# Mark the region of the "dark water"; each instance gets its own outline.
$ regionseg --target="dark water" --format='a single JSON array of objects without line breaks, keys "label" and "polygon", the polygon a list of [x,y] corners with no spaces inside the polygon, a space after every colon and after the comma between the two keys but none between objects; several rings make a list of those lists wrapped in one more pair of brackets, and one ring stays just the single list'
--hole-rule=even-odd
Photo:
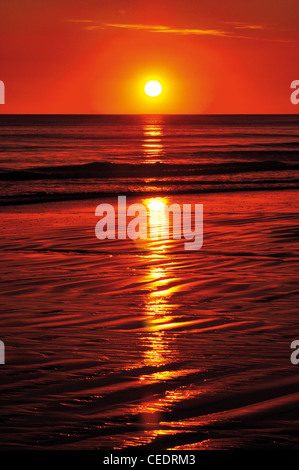
[{"label": "dark water", "polygon": [[[6,364],[0,366],[0,411],[1,449],[113,449],[139,447],[146,449],[299,449],[299,366],[290,363],[291,341],[299,339],[298,300],[298,183],[299,117],[292,116],[0,116],[0,185],[1,193],[0,244],[0,339],[5,342]],[[119,193],[128,195],[128,201],[148,203],[154,193],[168,203],[204,204],[203,247],[197,251],[184,251],[182,240],[98,240],[95,236],[95,208],[103,200],[115,205]]]},{"label": "dark water", "polygon": [[84,115],[70,116],[43,115],[39,116],[0,116],[0,176],[1,204],[98,196],[99,194],[138,193],[167,193],[263,189],[298,188],[299,117],[295,116],[187,116],[183,115],[155,116],[120,116]]}]

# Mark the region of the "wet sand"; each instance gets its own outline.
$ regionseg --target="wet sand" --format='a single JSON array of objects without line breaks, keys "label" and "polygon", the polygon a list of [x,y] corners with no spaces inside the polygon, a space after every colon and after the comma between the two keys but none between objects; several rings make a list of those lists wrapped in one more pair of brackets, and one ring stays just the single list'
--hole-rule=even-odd
[{"label": "wet sand", "polygon": [[[298,367],[290,363],[290,343],[299,337],[298,302],[298,198],[294,190],[178,196],[180,203],[204,203],[204,244],[200,251],[184,251],[183,241],[150,240],[139,243],[128,240],[99,241],[95,236],[95,207],[104,200],[74,201],[6,207],[1,209],[1,303],[0,336],[6,347],[6,364],[1,367],[1,449],[116,449],[137,446],[154,449],[220,449],[299,448],[299,384]],[[176,196],[168,196],[169,203],[178,202]],[[104,201],[115,203],[116,197]]]}]

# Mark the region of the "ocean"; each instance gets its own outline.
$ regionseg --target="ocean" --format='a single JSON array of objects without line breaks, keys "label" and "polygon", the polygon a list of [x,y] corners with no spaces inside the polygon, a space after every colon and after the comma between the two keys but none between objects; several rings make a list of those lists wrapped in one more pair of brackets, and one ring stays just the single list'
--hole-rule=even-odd
[{"label": "ocean", "polygon": [[[298,174],[299,116],[54,116],[0,116],[1,151],[0,286],[0,338],[5,346],[5,364],[0,365],[1,449],[86,450],[143,449],[183,451],[206,450],[299,449],[299,366],[291,362],[291,343],[299,338],[298,301]],[[128,203],[146,203],[156,197],[168,203],[203,204],[203,247],[194,251],[184,250],[183,240],[147,239],[98,240],[95,235],[97,205],[104,202],[116,207],[118,194],[127,195]]]},{"label": "ocean", "polygon": [[298,188],[299,119],[297,115],[272,116],[260,115],[219,116],[175,115],[152,116],[148,115],[89,115],[1,115],[0,120],[0,204],[6,204],[88,198],[100,195],[125,194],[145,194],[230,191],[291,188]]}]

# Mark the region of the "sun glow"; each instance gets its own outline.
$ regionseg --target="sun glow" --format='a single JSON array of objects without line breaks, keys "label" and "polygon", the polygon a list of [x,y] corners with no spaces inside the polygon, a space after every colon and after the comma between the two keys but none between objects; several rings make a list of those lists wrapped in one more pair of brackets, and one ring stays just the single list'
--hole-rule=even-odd
[{"label": "sun glow", "polygon": [[154,97],[155,97],[159,96],[162,92],[162,85],[156,80],[151,80],[147,82],[144,88],[144,90],[147,96]]},{"label": "sun glow", "polygon": [[147,205],[149,209],[153,212],[163,212],[165,209],[165,207],[163,199],[159,198],[152,198],[147,201]]}]

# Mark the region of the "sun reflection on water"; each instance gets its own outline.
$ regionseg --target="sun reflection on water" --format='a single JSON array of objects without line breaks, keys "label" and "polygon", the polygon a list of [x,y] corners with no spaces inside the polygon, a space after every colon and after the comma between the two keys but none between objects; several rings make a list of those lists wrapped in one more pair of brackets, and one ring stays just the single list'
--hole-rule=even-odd
[{"label": "sun reflection on water", "polygon": [[[152,197],[141,201],[147,207],[148,217],[148,237],[139,242],[135,240],[143,251],[146,262],[146,268],[143,278],[147,291],[142,313],[144,318],[143,328],[140,330],[143,349],[142,365],[146,368],[138,378],[139,384],[145,390],[142,400],[134,406],[134,414],[140,417],[144,431],[143,437],[148,443],[162,435],[168,435],[182,432],[179,426],[172,426],[172,422],[164,422],[166,413],[173,408],[175,404],[195,397],[203,392],[199,387],[190,383],[192,375],[198,373],[198,369],[194,369],[181,362],[180,347],[177,340],[178,336],[192,321],[184,317],[179,311],[180,305],[173,298],[174,293],[180,289],[181,281],[178,271],[177,263],[173,261],[174,248],[178,240],[170,240],[172,220],[167,213],[170,198],[160,197]],[[164,231],[164,227],[169,225],[170,234]]]},{"label": "sun reflection on water", "polygon": [[159,161],[164,152],[164,149],[161,138],[162,136],[162,126],[158,124],[148,124],[144,125],[143,132],[144,136],[144,140],[142,145],[147,162],[154,163]]},{"label": "sun reflection on water", "polygon": [[191,366],[186,360],[182,363],[181,349],[182,345],[180,341],[181,333],[185,333],[193,321],[180,311],[181,304],[173,295],[183,286],[179,268],[181,264],[174,257],[176,240],[163,239],[163,228],[165,221],[170,222],[166,210],[170,199],[162,197],[144,199],[142,203],[147,207],[148,219],[152,224],[147,238],[140,241],[145,270],[143,274],[142,281],[146,289],[142,310],[143,324],[139,330],[142,349],[142,371],[137,380],[142,394],[141,400],[133,404],[133,414],[139,418],[142,429],[137,441],[137,445],[148,444],[156,439],[185,432],[193,432],[184,428],[184,420],[181,427],[179,422],[165,419],[169,412],[175,410],[179,405],[204,393],[203,387],[193,382],[193,378],[202,371]]},{"label": "sun reflection on water", "polygon": [[[183,373],[174,365],[179,361],[178,352],[174,346],[173,338],[169,337],[168,333],[164,331],[164,324],[170,324],[174,321],[173,310],[173,305],[171,302],[171,292],[167,297],[161,293],[166,289],[173,276],[171,268],[168,267],[169,259],[169,253],[159,238],[161,234],[161,226],[165,212],[166,198],[154,198],[143,201],[150,210],[150,219],[152,223],[151,238],[146,241],[150,252],[147,257],[148,261],[148,271],[145,277],[150,286],[150,290],[148,294],[144,308],[145,317],[144,330],[142,341],[145,346],[143,361],[144,365],[150,368],[148,372],[140,376],[139,380],[145,384],[151,385],[174,380]],[[165,396],[165,391],[160,395],[150,396],[146,397],[136,410],[141,416],[145,429],[151,428],[153,433],[157,432],[160,420],[160,413],[166,409]],[[158,238],[160,243],[156,242]]]}]

